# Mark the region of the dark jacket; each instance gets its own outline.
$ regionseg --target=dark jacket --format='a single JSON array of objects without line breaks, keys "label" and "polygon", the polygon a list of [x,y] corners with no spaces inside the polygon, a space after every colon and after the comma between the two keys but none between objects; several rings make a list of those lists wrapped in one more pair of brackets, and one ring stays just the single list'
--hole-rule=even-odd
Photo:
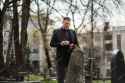
[{"label": "dark jacket", "polygon": [[[64,65],[68,65],[68,64],[70,57],[71,53],[73,49],[69,48],[69,46],[61,46],[60,44],[62,40],[63,42],[62,38],[62,34],[63,30],[61,29],[57,29],[55,30],[54,30],[50,44],[51,47],[55,47],[56,49],[56,55],[57,63],[60,64]],[[69,43],[75,43],[73,44],[78,45],[77,39],[75,31],[71,30],[66,30],[67,36],[67,40],[71,42]]]}]

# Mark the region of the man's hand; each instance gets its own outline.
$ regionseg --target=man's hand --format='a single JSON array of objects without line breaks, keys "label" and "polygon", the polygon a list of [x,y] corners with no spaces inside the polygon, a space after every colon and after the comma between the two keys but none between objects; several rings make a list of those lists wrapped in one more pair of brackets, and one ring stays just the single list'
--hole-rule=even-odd
[{"label": "man's hand", "polygon": [[62,41],[60,44],[62,45],[60,46],[69,45],[69,41],[65,40],[67,41]]},{"label": "man's hand", "polygon": [[68,46],[70,46],[70,48],[74,48],[76,46],[72,43]]}]

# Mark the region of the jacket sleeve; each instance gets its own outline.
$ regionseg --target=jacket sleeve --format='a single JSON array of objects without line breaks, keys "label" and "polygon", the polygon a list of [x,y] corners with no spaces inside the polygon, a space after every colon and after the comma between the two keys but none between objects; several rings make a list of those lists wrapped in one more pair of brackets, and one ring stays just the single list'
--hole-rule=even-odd
[{"label": "jacket sleeve", "polygon": [[57,30],[54,30],[53,33],[50,43],[50,46],[53,47],[59,47],[60,46],[60,42],[58,42],[57,37]]}]

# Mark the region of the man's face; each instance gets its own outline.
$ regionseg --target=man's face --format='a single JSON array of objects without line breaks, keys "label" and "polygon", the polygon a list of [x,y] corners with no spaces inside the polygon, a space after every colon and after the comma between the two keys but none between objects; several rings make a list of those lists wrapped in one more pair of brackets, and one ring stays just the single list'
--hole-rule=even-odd
[{"label": "man's face", "polygon": [[63,23],[63,27],[65,28],[69,28],[70,24],[70,21],[68,20],[64,20]]}]

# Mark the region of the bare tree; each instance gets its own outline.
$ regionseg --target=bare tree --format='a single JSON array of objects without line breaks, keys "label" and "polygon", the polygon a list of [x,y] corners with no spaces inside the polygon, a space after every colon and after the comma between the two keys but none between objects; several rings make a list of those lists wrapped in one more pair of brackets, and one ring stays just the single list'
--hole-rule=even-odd
[{"label": "bare tree", "polygon": [[36,26],[37,28],[41,33],[42,40],[43,42],[43,46],[46,58],[47,64],[48,64],[48,68],[50,68],[52,66],[49,54],[48,47],[48,41],[47,40],[48,28],[49,30],[48,25],[49,25],[53,22],[52,21],[49,17],[50,13],[52,9],[57,10],[55,9],[54,9],[53,5],[55,4],[56,0],[53,0],[53,3],[51,6],[50,3],[52,3],[51,1],[47,0],[48,1],[43,1],[45,4],[49,6],[48,8],[47,6],[46,12],[43,12],[40,8],[40,1],[39,0],[35,0],[35,2],[37,6],[37,11],[36,15],[37,13],[37,18],[38,26]]},{"label": "bare tree", "polygon": [[10,3],[9,0],[5,0],[5,2],[0,1],[2,2],[0,4],[3,4],[3,8],[0,8],[0,48],[1,46],[0,53],[0,63],[1,69],[4,64],[3,50],[3,32],[4,18],[5,14],[8,7]]},{"label": "bare tree", "polygon": [[[21,23],[21,46],[23,58],[24,60],[25,61],[26,52],[27,44],[27,38],[28,40],[27,36],[28,38],[27,31],[28,23],[30,15],[30,8],[31,0],[22,0],[23,4],[22,2],[22,10]],[[25,62],[24,62],[24,63],[25,63]]]},{"label": "bare tree", "polygon": [[12,27],[14,31],[14,45],[16,60],[16,64],[19,66],[23,64],[23,57],[20,44],[19,41],[19,20],[18,15],[19,17],[18,12],[18,7],[17,0],[13,0],[13,16],[12,23]]}]

